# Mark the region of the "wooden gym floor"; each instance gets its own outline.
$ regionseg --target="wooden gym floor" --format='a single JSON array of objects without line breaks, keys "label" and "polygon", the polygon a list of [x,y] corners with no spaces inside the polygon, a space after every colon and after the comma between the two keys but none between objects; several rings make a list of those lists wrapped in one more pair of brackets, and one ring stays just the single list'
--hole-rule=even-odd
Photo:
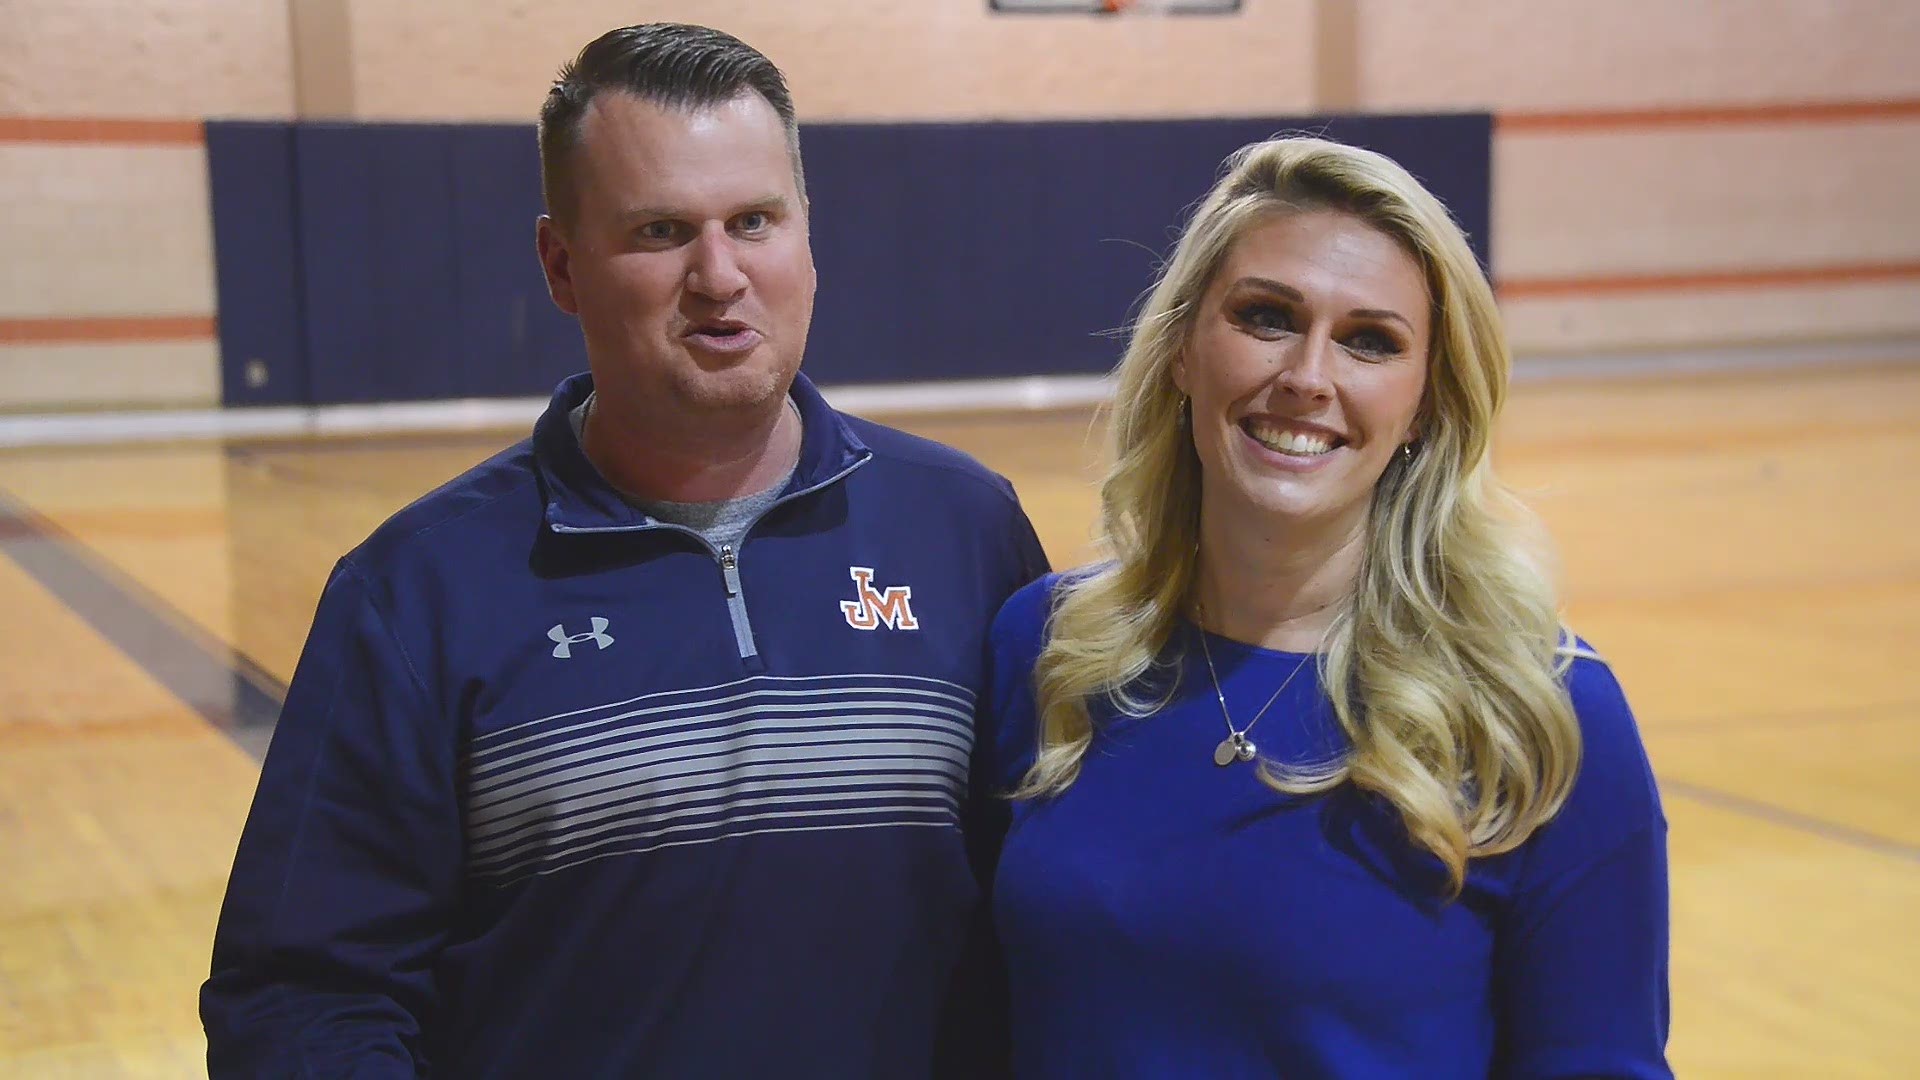
[{"label": "wooden gym floor", "polygon": [[[1673,861],[1673,1061],[1683,1077],[1888,1077],[1920,1075],[1920,617],[1920,365],[1521,386],[1500,443],[1502,472],[1546,515],[1562,548],[1570,620],[1613,660],[1637,709],[1665,794]],[[189,1076],[203,1071],[195,998],[226,873],[257,771],[256,758],[330,563],[403,503],[518,436],[499,434],[0,452],[0,1077]],[[904,419],[902,425],[966,448],[1015,481],[1057,566],[1087,559],[1098,448],[1085,413]]]}]

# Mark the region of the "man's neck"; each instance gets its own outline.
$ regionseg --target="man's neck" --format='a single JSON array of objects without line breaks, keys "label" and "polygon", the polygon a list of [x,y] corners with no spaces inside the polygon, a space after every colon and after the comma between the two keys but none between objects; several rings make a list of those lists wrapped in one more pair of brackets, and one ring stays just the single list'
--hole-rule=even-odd
[{"label": "man's neck", "polygon": [[797,410],[785,396],[760,415],[730,418],[696,425],[662,425],[625,414],[613,403],[597,395],[589,402],[582,438],[582,450],[607,481],[628,498],[643,501],[690,503],[715,502],[756,494],[771,488],[793,472],[800,452],[802,427]]}]

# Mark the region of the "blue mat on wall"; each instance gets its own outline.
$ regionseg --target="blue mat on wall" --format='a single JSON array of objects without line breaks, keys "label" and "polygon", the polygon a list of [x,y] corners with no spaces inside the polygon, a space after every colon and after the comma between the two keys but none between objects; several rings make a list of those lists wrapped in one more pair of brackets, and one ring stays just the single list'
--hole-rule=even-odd
[{"label": "blue mat on wall", "polygon": [[[1395,156],[1446,201],[1487,263],[1490,221],[1491,118],[1484,114],[1325,118],[807,126],[803,132],[820,285],[805,369],[822,384],[842,384],[1101,372],[1115,361],[1123,342],[1116,337],[1189,209],[1209,187],[1224,156],[1279,131],[1311,130]],[[208,124],[223,358],[228,404],[364,402],[545,394],[561,376],[586,366],[576,326],[550,306],[532,245],[540,205],[537,150],[530,125],[294,124],[215,122]],[[259,387],[243,377],[248,359],[262,360],[275,376]]]},{"label": "blue mat on wall", "polygon": [[[284,122],[222,121],[206,125],[223,392],[225,404],[289,405],[311,402],[301,304],[300,246],[294,201],[294,130]],[[253,382],[245,375],[251,364],[265,381]]]}]

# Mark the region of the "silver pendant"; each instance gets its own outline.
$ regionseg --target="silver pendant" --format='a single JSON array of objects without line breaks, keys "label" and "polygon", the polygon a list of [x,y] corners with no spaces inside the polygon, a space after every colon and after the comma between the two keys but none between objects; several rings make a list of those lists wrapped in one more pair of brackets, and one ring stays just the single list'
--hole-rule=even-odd
[{"label": "silver pendant", "polygon": [[1230,735],[1218,744],[1213,754],[1213,759],[1216,765],[1223,767],[1230,765],[1237,758],[1238,750],[1234,736]]},{"label": "silver pendant", "polygon": [[1256,745],[1245,738],[1243,734],[1235,732],[1229,735],[1217,745],[1213,755],[1216,766],[1225,767],[1237,760],[1247,762],[1253,761],[1257,753]]}]

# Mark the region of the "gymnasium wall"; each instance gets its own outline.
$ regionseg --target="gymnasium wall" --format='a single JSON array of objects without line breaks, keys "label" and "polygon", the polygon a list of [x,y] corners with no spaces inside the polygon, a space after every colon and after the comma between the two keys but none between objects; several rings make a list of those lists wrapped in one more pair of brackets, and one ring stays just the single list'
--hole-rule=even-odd
[{"label": "gymnasium wall", "polygon": [[0,0],[0,399],[0,411],[218,404],[223,398],[204,119],[415,121],[475,132],[474,124],[527,124],[556,65],[601,29],[642,18],[693,18],[729,28],[763,48],[788,70],[805,117],[820,123],[1115,119],[1272,118],[1348,112],[1493,112],[1491,252],[1518,350],[1530,355],[1920,334],[1920,215],[1909,204],[1920,178],[1920,6],[1893,0],[1745,0],[1737,4],[1488,0],[1248,0],[1239,17],[1168,19],[990,15],[985,0],[669,0],[535,5],[497,0],[392,4],[363,0]]},{"label": "gymnasium wall", "polygon": [[1369,0],[1360,4],[1359,102],[1366,109],[1490,108],[1500,118],[1495,144],[1495,255],[1509,327],[1518,348],[1533,353],[1905,335],[1920,329],[1920,113],[1920,6],[1900,0],[1746,0],[1702,3],[1626,0],[1611,3]]},{"label": "gymnasium wall", "polygon": [[214,337],[215,298],[206,163],[199,121],[207,115],[293,116],[288,10],[282,3],[243,0],[0,0],[0,410],[212,404],[219,400],[219,360]]},{"label": "gymnasium wall", "polygon": [[[823,385],[1103,373],[1115,362],[1120,328],[1167,243],[1168,227],[1209,183],[1222,157],[1282,126],[1307,128],[1387,153],[1419,173],[1486,251],[1491,128],[1487,114],[1376,116],[1332,118],[813,124],[803,132],[815,262],[821,282],[808,343],[807,371]],[[535,260],[526,255],[541,193],[530,129],[523,124],[209,122],[207,129],[221,311],[219,330],[226,404],[327,404],[537,395],[586,362],[577,327],[553,308]]]}]

